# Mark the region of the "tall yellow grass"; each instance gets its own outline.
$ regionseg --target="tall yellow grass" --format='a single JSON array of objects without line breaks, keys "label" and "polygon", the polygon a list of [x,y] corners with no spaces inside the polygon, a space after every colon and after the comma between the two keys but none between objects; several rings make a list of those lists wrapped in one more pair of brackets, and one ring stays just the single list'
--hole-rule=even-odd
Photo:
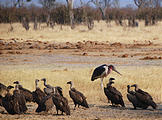
[{"label": "tall yellow grass", "polygon": [[[36,31],[32,30],[32,28],[27,32],[19,23],[13,23],[14,31],[12,32],[8,32],[9,24],[0,24],[0,39],[20,38],[23,40],[36,40],[47,41],[62,42],[66,42],[89,41],[87,40],[96,41],[106,41],[110,42],[133,43],[134,41],[138,41],[142,42],[149,41],[156,43],[162,43],[162,33],[161,35],[162,21],[157,24],[158,25],[145,27],[143,22],[138,23],[140,26],[136,28],[132,28],[117,26],[112,21],[111,26],[107,27],[107,24],[102,21],[99,23],[95,22],[94,30],[89,31],[86,26],[81,25],[77,26],[74,30],[71,30],[69,26],[63,26],[63,30],[60,30],[60,25],[55,25],[54,29],[48,28],[40,29]],[[60,86],[63,88],[65,96],[69,98],[68,92],[69,86],[65,83],[70,80],[74,82],[76,88],[84,93],[87,97],[88,101],[94,102],[98,102],[102,101],[107,102],[106,98],[103,92],[100,87],[100,80],[97,80],[91,83],[90,79],[91,75],[94,68],[71,69],[65,70],[55,70],[39,68],[35,68],[31,69],[32,68],[24,65],[20,66],[16,66],[13,68],[10,66],[0,66],[0,82],[1,82],[7,85],[12,85],[13,81],[19,80],[22,85],[26,88],[33,90],[35,89],[34,80],[36,79],[47,78],[48,84],[55,86]],[[131,67],[127,66],[123,67],[121,66],[117,69],[124,75],[120,76],[115,73],[113,73],[104,80],[104,86],[108,81],[109,77],[116,77],[115,86],[118,90],[120,90],[124,97],[124,100],[127,101],[126,94],[127,85],[137,83],[139,87],[151,94],[156,102],[162,102],[162,96],[161,98],[162,88],[162,68],[157,66],[157,67],[142,66],[140,67]],[[40,86],[43,90],[43,84],[41,81]],[[31,22],[30,27],[34,26]],[[45,24],[41,25],[45,27]]]},{"label": "tall yellow grass", "polygon": [[45,41],[64,42],[69,42],[88,41],[86,40],[95,41],[106,41],[111,43],[115,42],[128,43],[133,43],[134,41],[138,41],[142,42],[149,41],[156,43],[162,43],[162,33],[161,35],[162,22],[159,22],[157,25],[153,26],[144,27],[144,22],[142,21],[139,22],[139,27],[135,28],[124,27],[118,26],[113,22],[111,22],[111,26],[108,26],[104,21],[100,21],[99,23],[95,21],[94,29],[89,31],[87,27],[88,26],[79,25],[73,30],[71,30],[69,26],[63,26],[63,30],[60,29],[60,25],[55,25],[54,29],[49,28],[45,27],[46,25],[47,24],[42,24],[39,30],[35,31],[33,29],[33,23],[30,24],[30,30],[28,31],[25,30],[20,23],[14,23],[13,25],[14,31],[12,32],[8,32],[10,25],[8,24],[0,24],[0,34],[1,34],[0,38],[2,39],[19,38],[25,40],[38,40]]},{"label": "tall yellow grass", "polygon": [[[94,68],[71,69],[63,70],[57,70],[43,69],[29,69],[24,67],[17,69],[8,69],[4,67],[6,69],[1,69],[0,72],[0,81],[6,85],[12,85],[13,81],[19,80],[22,85],[32,91],[35,89],[34,81],[37,79],[46,78],[48,83],[54,86],[61,86],[63,89],[64,95],[70,100],[68,93],[69,87],[66,83],[68,81],[73,81],[74,83],[75,88],[84,93],[87,98],[88,101],[94,103],[101,102],[107,102],[107,100],[103,92],[100,87],[100,80],[97,80],[92,82],[90,79]],[[124,75],[120,76],[113,72],[105,79],[104,80],[104,86],[106,86],[106,82],[107,84],[109,78],[112,77],[116,78],[114,86],[122,93],[124,97],[124,101],[128,102],[127,97],[126,99],[127,89],[127,85],[130,84],[130,85],[135,83],[139,85],[140,88],[146,91],[152,95],[154,100],[158,103],[162,102],[161,92],[162,94],[162,77],[161,72],[162,74],[162,68],[160,67],[130,67],[118,66],[118,71],[119,71]],[[39,87],[43,89],[43,82],[39,82]]]}]

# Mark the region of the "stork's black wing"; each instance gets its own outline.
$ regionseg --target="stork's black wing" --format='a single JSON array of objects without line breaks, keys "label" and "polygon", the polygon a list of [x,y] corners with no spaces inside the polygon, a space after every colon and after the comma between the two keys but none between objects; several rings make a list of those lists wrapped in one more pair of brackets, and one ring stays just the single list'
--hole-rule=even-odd
[{"label": "stork's black wing", "polygon": [[100,78],[100,76],[101,76],[104,71],[105,73],[105,67],[103,67],[108,65],[104,64],[96,68],[95,69],[92,75],[91,80],[92,81],[93,81],[98,78]]}]

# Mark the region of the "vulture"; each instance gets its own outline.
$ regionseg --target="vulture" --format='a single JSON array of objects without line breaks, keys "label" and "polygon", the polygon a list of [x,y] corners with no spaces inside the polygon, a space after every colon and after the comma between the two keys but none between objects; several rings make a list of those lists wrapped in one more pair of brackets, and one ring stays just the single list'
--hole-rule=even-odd
[{"label": "vulture", "polygon": [[74,103],[75,107],[74,105],[74,111],[76,107],[78,104],[78,108],[80,105],[84,107],[89,108],[88,104],[86,100],[86,97],[83,95],[84,94],[78,91],[74,88],[73,89],[73,85],[72,81],[70,81],[66,83],[71,85],[70,86],[69,94]]},{"label": "vulture", "polygon": [[137,84],[133,84],[135,85],[131,85],[131,87],[135,87],[135,95],[138,100],[144,104],[150,106],[154,109],[158,108],[157,107],[156,103],[153,101],[153,99],[150,94],[140,89],[139,89]]},{"label": "vulture", "polygon": [[44,91],[47,96],[48,95],[52,93],[53,91],[53,86],[50,85],[46,83],[46,78],[44,78],[40,80],[44,82],[45,89],[44,87]]},{"label": "vulture", "polygon": [[[6,97],[2,97],[2,105],[9,114],[14,114],[19,113],[18,109],[16,108],[19,108],[15,106],[18,106],[15,104],[17,104],[14,100],[12,95],[8,92],[7,92],[5,96]],[[13,88],[15,87],[11,86],[8,86],[8,91],[9,91]]]},{"label": "vulture", "polygon": [[38,83],[39,81],[37,78],[35,81],[36,89],[37,90],[33,91],[33,102],[35,102],[39,105],[38,106],[36,110],[37,113],[38,111],[38,113],[43,111],[47,112],[54,106],[52,98],[52,95],[51,94],[47,95],[38,87]]},{"label": "vulture", "polygon": [[[17,85],[15,87],[15,90],[14,89],[13,94],[12,96],[9,92],[5,95],[6,96],[2,98],[2,104],[6,111],[10,114],[21,114],[26,112],[27,111],[26,102],[24,95],[20,93],[20,92]],[[14,88],[13,86],[8,86],[7,89],[9,90],[13,88]]]},{"label": "vulture", "polygon": [[55,86],[53,89],[54,93],[52,99],[54,104],[56,108],[57,114],[58,116],[58,111],[59,109],[62,113],[63,115],[63,111],[66,115],[70,115],[70,107],[69,107],[67,98],[65,98],[65,97],[60,95],[57,90]]},{"label": "vulture", "polygon": [[0,106],[2,106],[2,98],[3,98],[0,94]]},{"label": "vulture", "polygon": [[8,90],[7,88],[4,84],[0,83],[0,98],[4,97],[5,93],[6,95]]},{"label": "vulture", "polygon": [[112,81],[116,79],[112,78],[110,78],[109,80],[109,84],[108,82],[107,87],[104,87],[104,92],[108,99],[109,100],[111,101],[112,105],[112,106],[120,104],[118,105],[121,105],[123,107],[125,107],[125,104],[124,103],[122,94],[114,87],[111,85],[115,82]]},{"label": "vulture", "polygon": [[26,102],[32,102],[33,100],[33,96],[31,91],[22,87],[23,86],[19,84],[19,81],[17,81],[13,83],[16,84],[18,87],[20,91],[20,93],[21,93],[25,96]]},{"label": "vulture", "polygon": [[20,91],[18,86],[16,84],[15,89],[13,92],[13,98],[17,100],[18,101],[20,113],[25,113],[27,110],[26,101],[25,97]]},{"label": "vulture", "polygon": [[4,84],[0,83],[0,106],[2,106],[2,99],[5,95],[6,94],[7,94],[9,89],[7,89],[7,88]]},{"label": "vulture", "polygon": [[51,108],[52,110],[53,105],[54,106],[52,98],[53,95],[51,94],[48,95],[43,97],[40,101],[36,110],[37,113],[38,111],[38,113],[43,111],[48,112]]},{"label": "vulture", "polygon": [[[44,87],[45,85],[44,91],[46,94],[47,95],[51,94],[52,92],[53,94],[53,86],[50,85],[46,83],[46,78],[44,78],[40,80],[44,81]],[[62,88],[58,86],[56,86],[56,89],[61,96],[63,96],[62,92]]]},{"label": "vulture", "polygon": [[38,84],[39,80],[37,78],[35,81],[36,90],[32,92],[33,100],[33,102],[37,102],[35,103],[40,104],[40,101],[46,96],[44,92],[38,87]]},{"label": "vulture", "polygon": [[0,83],[0,90],[3,89],[7,89],[7,88],[4,84]]},{"label": "vulture", "polygon": [[138,108],[147,109],[148,107],[148,105],[143,103],[136,98],[135,93],[136,95],[135,91],[130,91],[130,87],[132,86],[128,85],[127,88],[127,93],[128,91],[127,96],[128,100],[131,102],[135,110],[138,106]]}]

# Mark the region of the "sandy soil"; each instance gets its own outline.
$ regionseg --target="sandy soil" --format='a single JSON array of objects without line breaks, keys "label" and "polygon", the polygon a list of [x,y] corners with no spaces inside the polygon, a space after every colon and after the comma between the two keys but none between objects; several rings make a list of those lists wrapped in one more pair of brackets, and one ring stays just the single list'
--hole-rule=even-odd
[{"label": "sandy soil", "polygon": [[126,108],[117,107],[113,107],[106,103],[101,103],[101,102],[97,104],[89,104],[90,108],[85,108],[81,107],[74,110],[73,109],[74,106],[73,103],[70,103],[71,110],[71,114],[70,116],[62,115],[56,115],[56,111],[54,106],[48,113],[43,112],[39,113],[36,113],[35,110],[37,107],[37,105],[33,103],[27,103],[28,109],[27,113],[26,113],[22,115],[11,115],[7,114],[5,110],[1,107],[0,108],[0,113],[1,111],[0,118],[3,120],[8,119],[6,120],[13,119],[71,119],[76,120],[76,119],[80,120],[85,119],[95,120],[108,119],[136,119],[153,119],[151,120],[160,119],[158,120],[162,119],[162,108],[161,104],[157,110],[151,110],[153,109],[149,107],[147,110],[138,109],[136,110],[132,109],[132,105],[128,104],[127,104]]},{"label": "sandy soil", "polygon": [[21,42],[16,39],[11,39],[7,40],[1,40],[0,43],[0,65],[22,65],[26,64],[29,65],[33,64],[35,65],[52,64],[60,65],[62,64],[70,66],[74,66],[78,65],[83,66],[100,64],[104,63],[108,63],[122,65],[131,65],[135,66],[140,65],[152,65],[156,66],[162,65],[161,58],[162,60],[162,51],[161,44],[155,44],[151,42],[139,43],[129,44],[115,43],[97,42],[89,41],[73,43],[68,42],[64,43],[43,42],[39,41],[34,41],[28,40]]}]

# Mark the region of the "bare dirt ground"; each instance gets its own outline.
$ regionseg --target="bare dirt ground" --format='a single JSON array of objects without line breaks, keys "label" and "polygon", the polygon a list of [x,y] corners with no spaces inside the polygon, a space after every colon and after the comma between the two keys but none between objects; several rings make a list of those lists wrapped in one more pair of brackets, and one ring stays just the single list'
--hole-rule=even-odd
[{"label": "bare dirt ground", "polygon": [[161,65],[162,55],[162,49],[161,44],[155,44],[151,42],[147,41],[144,43],[139,43],[134,42],[134,44],[110,43],[102,42],[97,42],[89,41],[73,43],[68,42],[64,43],[43,42],[39,41],[34,41],[28,40],[21,42],[17,42],[17,39],[10,39],[8,40],[0,40],[0,65],[10,65],[15,64],[20,65],[27,64],[51,64],[49,63],[60,65],[58,64],[63,64],[73,66],[82,64],[80,65],[82,66],[100,64],[104,63],[108,63],[122,65],[156,65],[158,66]]},{"label": "bare dirt ground", "polygon": [[[49,68],[66,66],[67,67],[81,67],[94,66],[99,64],[108,63],[121,65],[125,66],[129,65],[134,66],[149,65],[158,66],[162,66],[162,49],[161,44],[155,44],[151,42],[139,43],[134,42],[134,44],[111,43],[89,41],[73,43],[68,42],[64,43],[56,43],[48,42],[34,41],[28,40],[21,42],[15,38],[13,39],[0,40],[0,62],[1,70],[6,69],[6,68],[2,66],[12,66],[27,65],[32,68],[35,66],[39,66],[46,67],[47,64],[51,64],[55,66],[48,66]],[[0,106],[0,119],[4,120],[15,119],[76,119],[80,119],[78,120],[87,119],[99,120],[104,119],[148,119],[162,119],[162,105],[158,104],[158,110],[152,110],[152,108],[145,110],[133,110],[131,105],[128,103],[126,103],[126,108],[114,107],[109,106],[109,104],[102,102],[89,103],[90,109],[78,108],[74,111],[72,102],[70,102],[71,112],[71,116],[61,115],[57,116],[56,114],[55,107],[47,113],[42,113],[38,114],[34,112],[37,106],[36,104],[32,103],[28,103],[28,110],[26,114],[20,115],[11,115],[7,114],[5,110]]]},{"label": "bare dirt ground", "polygon": [[126,108],[117,107],[113,107],[107,104],[108,103],[89,104],[90,108],[86,109],[82,107],[78,108],[75,110],[73,110],[74,105],[72,104],[74,103],[70,103],[71,110],[71,114],[70,116],[62,115],[56,115],[55,107],[54,107],[47,113],[44,112],[38,113],[35,112],[37,105],[32,103],[28,103],[28,112],[22,115],[10,115],[6,113],[2,107],[0,107],[0,113],[1,111],[0,117],[2,120],[17,119],[64,119],[81,120],[85,119],[92,120],[98,120],[109,119],[111,120],[118,119],[122,120],[127,119],[134,119],[132,120],[140,119],[155,120],[159,119],[158,120],[162,119],[162,106],[158,106],[160,107],[156,110],[152,110],[152,108],[148,108],[147,110],[138,109],[136,110],[132,109],[132,105],[128,104],[127,104]]}]

